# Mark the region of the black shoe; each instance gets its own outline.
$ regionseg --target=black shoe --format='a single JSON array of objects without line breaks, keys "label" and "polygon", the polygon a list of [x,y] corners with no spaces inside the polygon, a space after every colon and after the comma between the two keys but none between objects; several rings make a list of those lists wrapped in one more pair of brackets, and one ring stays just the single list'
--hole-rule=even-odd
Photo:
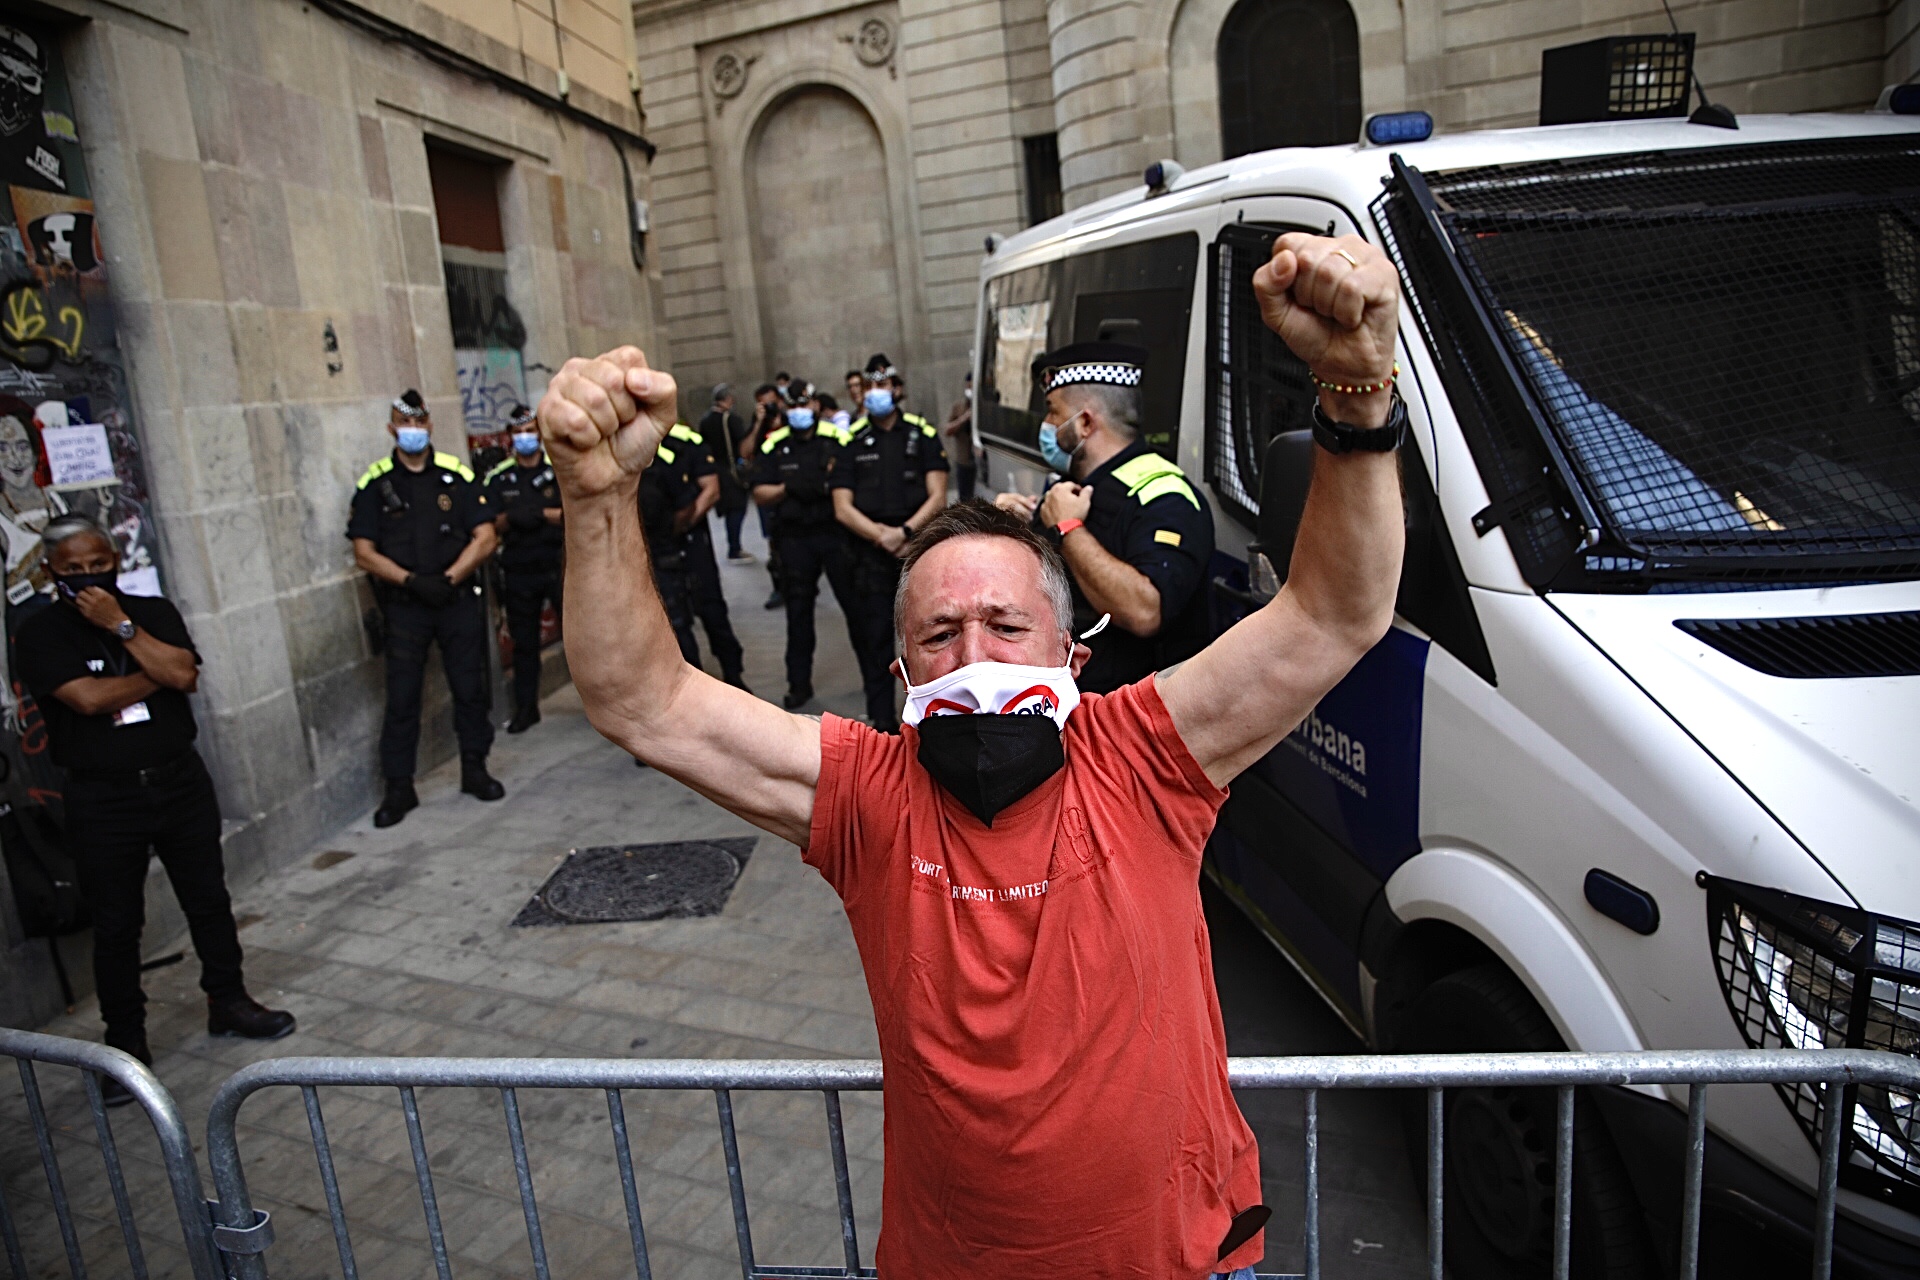
[{"label": "black shoe", "polygon": [[[104,1038],[107,1045],[129,1054],[150,1068],[154,1059],[143,1029],[128,1033],[119,1033],[109,1028]],[[118,1108],[134,1101],[134,1095],[112,1077],[102,1074],[99,1079],[103,1105],[109,1108]]]},{"label": "black shoe", "polygon": [[494,801],[503,798],[505,794],[504,785],[487,773],[484,757],[463,757],[461,772],[461,791],[484,801]]},{"label": "black shoe", "polygon": [[763,607],[768,610],[778,609],[784,606],[784,598],[782,593],[776,589],[769,596],[765,602]]},{"label": "black shoe", "polygon": [[244,993],[234,996],[208,999],[208,1034],[212,1036],[244,1038],[258,1040],[276,1040],[293,1033],[297,1019],[289,1012],[265,1007]]},{"label": "black shoe", "polygon": [[810,685],[792,687],[783,699],[782,706],[789,711],[798,709],[813,699],[814,691]]},{"label": "black shoe", "polygon": [[541,714],[537,703],[530,703],[517,710],[506,728],[507,734],[520,734],[541,721]]},{"label": "black shoe", "polygon": [[373,816],[374,825],[378,828],[390,827],[403,819],[405,815],[420,804],[411,778],[388,778],[385,797]]}]

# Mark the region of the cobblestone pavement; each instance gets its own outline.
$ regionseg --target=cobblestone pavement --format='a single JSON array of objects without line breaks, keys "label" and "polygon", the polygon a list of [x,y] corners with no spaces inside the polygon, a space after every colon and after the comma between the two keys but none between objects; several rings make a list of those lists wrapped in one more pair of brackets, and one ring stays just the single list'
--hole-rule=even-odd
[{"label": "cobblestone pavement", "polygon": [[[155,1066],[201,1146],[212,1090],[239,1066],[262,1057],[304,1054],[505,1056],[868,1057],[878,1054],[871,1009],[848,927],[835,896],[787,843],[762,835],[726,908],[717,918],[519,929],[508,923],[570,847],[754,834],[743,822],[626,756],[592,732],[570,687],[546,700],[543,723],[524,735],[500,738],[492,760],[508,799],[484,805],[458,793],[454,765],[421,778],[422,808],[385,832],[363,817],[238,899],[249,982],[258,997],[298,1013],[299,1033],[268,1046],[206,1037],[193,960],[148,974]],[[655,1275],[666,1278],[739,1275],[714,1100],[706,1094],[627,1094],[626,1107]],[[634,1274],[604,1097],[596,1092],[526,1091],[519,1096],[553,1275],[595,1278]],[[455,1275],[528,1276],[532,1264],[499,1096],[485,1090],[425,1090],[419,1100]],[[742,1154],[758,1257],[782,1265],[837,1265],[841,1255],[824,1119],[817,1095],[737,1095]],[[1390,1110],[1372,1099],[1323,1110],[1329,1275],[1386,1275],[1417,1270],[1422,1228]],[[362,1276],[433,1275],[401,1106],[393,1090],[326,1089],[321,1096]],[[242,1111],[240,1143],[255,1201],[275,1213],[271,1273],[282,1278],[340,1274],[301,1101],[294,1090],[258,1094]],[[1353,1041],[1259,937],[1216,900],[1210,903],[1234,1052],[1350,1052]],[[84,1248],[96,1276],[127,1273],[84,1101],[72,1072],[40,1071]],[[65,1273],[18,1088],[0,1086],[0,1174],[36,1276]],[[151,1134],[134,1108],[113,1114],[153,1275],[187,1274]],[[1299,1106],[1291,1096],[1246,1100],[1263,1145],[1270,1200],[1278,1210],[1269,1265],[1297,1266]],[[761,608],[769,588],[764,562],[721,566],[751,685],[766,697],[783,693],[783,613]],[[880,1110],[876,1095],[843,1097],[863,1259],[869,1264],[879,1222]],[[852,716],[860,707],[858,679],[839,611],[822,592],[817,706]],[[45,1028],[56,1035],[99,1036],[91,1004]],[[179,945],[150,938],[150,955]],[[765,552],[750,521],[749,547]]]}]

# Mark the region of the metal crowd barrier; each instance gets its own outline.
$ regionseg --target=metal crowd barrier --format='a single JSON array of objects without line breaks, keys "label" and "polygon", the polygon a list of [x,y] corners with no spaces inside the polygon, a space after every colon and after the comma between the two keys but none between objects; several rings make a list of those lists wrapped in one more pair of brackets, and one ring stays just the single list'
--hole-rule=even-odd
[{"label": "metal crowd barrier", "polygon": [[[605,1094],[637,1277],[653,1280],[622,1098],[623,1090],[700,1090],[716,1097],[742,1280],[788,1277],[872,1277],[861,1265],[838,1095],[881,1089],[881,1065],[871,1061],[284,1058],[249,1065],[221,1084],[208,1119],[208,1155],[218,1196],[210,1222],[200,1208],[198,1174],[170,1098],[134,1060],[93,1045],[0,1030],[0,1053],[18,1057],[74,1277],[84,1276],[27,1058],[65,1062],[114,1075],[136,1092],[156,1126],[198,1280],[217,1280],[216,1250],[233,1278],[264,1280],[272,1230],[268,1215],[252,1206],[238,1146],[237,1123],[242,1103],[262,1088],[291,1087],[301,1090],[343,1279],[358,1280],[358,1269],[317,1090],[329,1086],[389,1086],[399,1093],[431,1250],[440,1280],[452,1272],[415,1090],[434,1086],[499,1090],[536,1280],[551,1278],[517,1092],[523,1089],[598,1089]],[[1422,1089],[1428,1092],[1428,1251],[1432,1280],[1443,1278],[1444,1090],[1467,1087],[1546,1087],[1558,1090],[1553,1275],[1562,1280],[1570,1274],[1575,1089],[1587,1086],[1690,1085],[1678,1258],[1682,1280],[1697,1276],[1708,1089],[1711,1085],[1804,1083],[1824,1086],[1828,1098],[1853,1085],[1880,1085],[1920,1094],[1920,1059],[1864,1050],[1741,1050],[1613,1053],[1545,1053],[1232,1059],[1229,1072],[1235,1089],[1285,1089],[1303,1094],[1304,1273],[1261,1280],[1318,1280],[1320,1273],[1318,1099],[1326,1089]],[[844,1261],[841,1267],[768,1266],[756,1259],[733,1116],[733,1093],[740,1091],[819,1092],[823,1098],[837,1192]],[[1830,1278],[1841,1140],[1840,1107],[1823,1105],[1812,1275]],[[96,1084],[89,1075],[89,1091],[131,1256],[139,1254]],[[10,1219],[0,1204],[14,1275],[25,1277]]]}]

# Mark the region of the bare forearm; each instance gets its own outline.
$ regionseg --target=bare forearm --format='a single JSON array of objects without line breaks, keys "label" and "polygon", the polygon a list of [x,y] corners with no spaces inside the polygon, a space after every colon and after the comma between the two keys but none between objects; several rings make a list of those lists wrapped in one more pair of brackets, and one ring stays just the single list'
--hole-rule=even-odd
[{"label": "bare forearm", "polygon": [[404,585],[411,572],[375,549],[375,543],[369,539],[354,539],[354,556],[356,565],[372,577],[393,585]]},{"label": "bare forearm", "polygon": [[143,629],[138,629],[131,640],[125,642],[125,649],[157,687],[169,688],[184,692],[192,692],[197,688],[198,665],[191,650],[175,646],[159,640]]},{"label": "bare forearm", "polygon": [[1308,499],[1300,523],[1284,591],[1296,597],[1303,613],[1331,634],[1349,636],[1364,649],[1376,642],[1391,622],[1404,550],[1404,523],[1397,453],[1357,453],[1334,455],[1317,450]]},{"label": "bare forearm", "polygon": [[142,700],[159,691],[163,687],[143,672],[117,677],[88,677],[72,680],[54,690],[54,696],[76,712],[87,715],[110,714]]},{"label": "bare forearm", "polygon": [[638,756],[651,724],[689,673],[656,590],[636,503],[629,492],[573,502],[565,522],[566,546],[563,632],[566,638],[569,670],[596,730]]},{"label": "bare forearm", "polygon": [[694,507],[692,522],[699,522],[717,503],[720,491],[720,482],[718,474],[701,477],[699,484],[699,490]]},{"label": "bare forearm", "polygon": [[752,496],[755,503],[760,506],[771,506],[783,501],[786,495],[785,484],[777,485],[755,485],[752,491]]},{"label": "bare forearm", "polygon": [[884,526],[866,516],[853,505],[851,489],[834,489],[834,508],[836,520],[862,540],[877,544],[885,530]]},{"label": "bare forearm", "polygon": [[946,505],[947,475],[945,471],[933,471],[926,474],[927,497],[907,522],[917,531]]},{"label": "bare forearm", "polygon": [[1111,614],[1115,623],[1129,633],[1143,637],[1156,636],[1162,624],[1160,594],[1145,574],[1107,551],[1083,526],[1068,533],[1061,543],[1063,556],[1088,602],[1097,613]]},{"label": "bare forearm", "polygon": [[448,579],[456,584],[465,581],[486,558],[491,555],[497,545],[497,538],[492,523],[475,527],[469,542],[454,563],[446,572]]}]

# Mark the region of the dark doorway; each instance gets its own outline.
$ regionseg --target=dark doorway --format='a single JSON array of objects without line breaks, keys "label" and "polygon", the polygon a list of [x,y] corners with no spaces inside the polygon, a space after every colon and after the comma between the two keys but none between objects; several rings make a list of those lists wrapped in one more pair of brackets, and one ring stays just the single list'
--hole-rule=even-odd
[{"label": "dark doorway", "polygon": [[1315,146],[1356,142],[1362,120],[1357,22],[1347,0],[1239,0],[1223,23],[1217,45],[1223,158],[1284,146]]}]

